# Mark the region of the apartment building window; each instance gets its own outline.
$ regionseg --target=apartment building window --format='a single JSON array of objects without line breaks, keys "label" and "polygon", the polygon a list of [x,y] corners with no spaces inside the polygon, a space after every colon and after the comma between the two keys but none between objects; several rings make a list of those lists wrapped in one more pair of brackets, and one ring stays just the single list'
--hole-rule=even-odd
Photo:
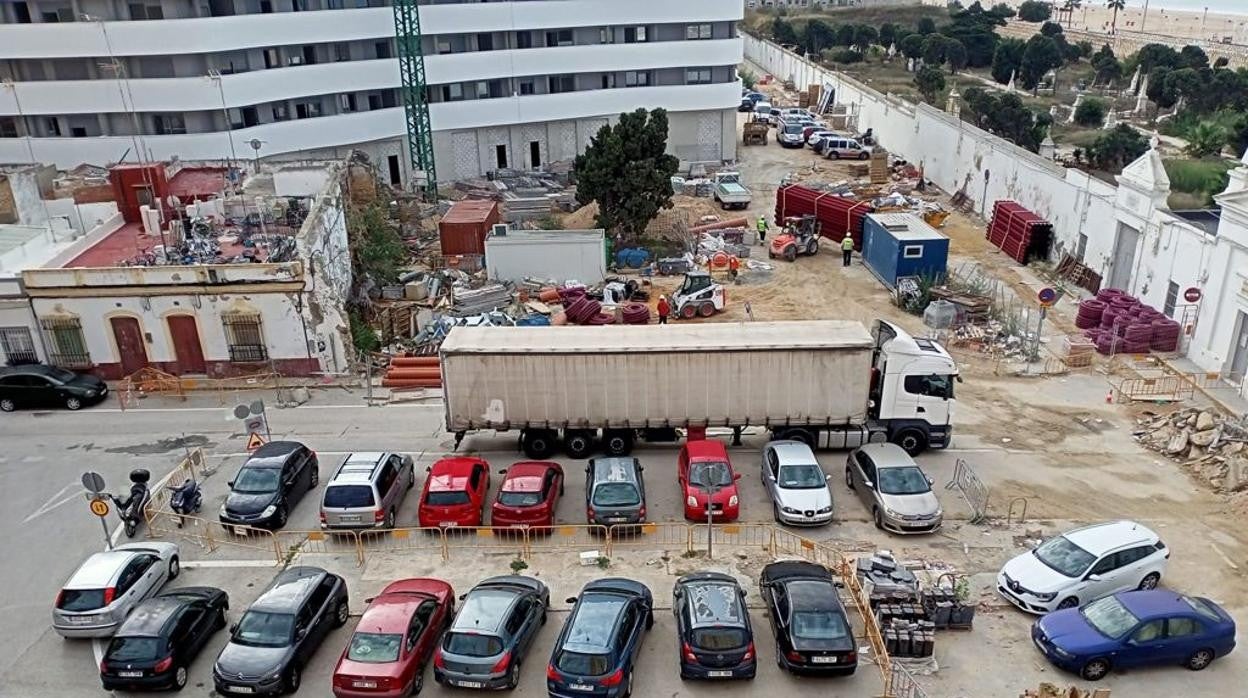
[{"label": "apartment building window", "polygon": [[345,113],[357,112],[357,103],[355,94],[345,93],[347,94],[339,94],[338,97],[340,112]]},{"label": "apartment building window", "polygon": [[572,92],[576,90],[575,81],[575,76],[571,75],[557,75],[548,77],[548,91],[553,94],[558,93]]},{"label": "apartment building window", "polygon": [[157,135],[186,134],[186,129],[183,114],[155,114],[153,117],[154,130]]},{"label": "apartment building window", "polygon": [[648,86],[650,83],[650,74],[646,71],[629,71],[625,73],[625,83],[626,87]]},{"label": "apartment building window", "polygon": [[488,33],[477,34],[477,47],[479,51],[490,51],[494,50],[494,46],[493,35]]},{"label": "apartment building window", "polygon": [[[370,111],[378,110],[382,108],[382,99],[380,94],[370,94],[368,97],[368,103]],[[450,100],[442,100],[446,102]],[[445,92],[445,85],[444,90]]]},{"label": "apartment building window", "polygon": [[54,137],[60,137],[62,134],[59,121],[56,117],[46,117],[44,120],[46,130],[49,136]]},{"label": "apartment building window", "polygon": [[38,363],[38,357],[29,328],[22,326],[17,327],[0,327],[0,349],[3,353],[6,363],[11,366],[23,364]]},{"label": "apartment building window", "polygon": [[1167,317],[1173,317],[1176,308],[1179,295],[1179,285],[1171,280],[1168,284],[1163,311]]},{"label": "apartment building window", "polygon": [[602,27],[600,30],[600,43],[605,44],[609,44],[614,43],[615,40],[614,29],[610,27]]},{"label": "apartment building window", "polygon": [[32,21],[29,7],[26,2],[16,2],[13,6],[16,23],[31,23]]},{"label": "apartment building window", "polygon": [[274,121],[284,121],[289,120],[289,114],[288,107],[284,104],[272,105],[271,113]]},{"label": "apartment building window", "polygon": [[464,99],[463,88],[461,84],[455,83],[443,85],[443,101],[460,101]]},{"label": "apartment building window", "polygon": [[381,41],[375,42],[374,46],[377,59],[388,59],[392,57],[391,46],[390,41]]},{"label": "apartment building window", "polygon": [[343,0],[327,0],[326,4],[326,8],[332,10],[339,10],[344,8],[344,4]]},{"label": "apartment building window", "polygon": [[533,47],[533,43],[532,32],[528,31],[521,31],[516,33],[516,45],[518,49],[527,49]]},{"label": "apartment building window", "polygon": [[261,319],[259,313],[240,312],[222,313],[222,322],[227,342],[231,362],[254,362],[265,361],[268,357],[261,329]]},{"label": "apartment building window", "polygon": [[272,2],[269,0],[260,0],[259,4],[261,13],[272,13],[273,11]]},{"label": "apartment building window", "polygon": [[691,85],[696,84],[707,84],[712,82],[712,72],[711,68],[691,68],[686,70],[686,83]]},{"label": "apartment building window", "polygon": [[624,29],[624,39],[625,43],[642,43],[647,42],[647,28],[644,26],[631,26]]},{"label": "apartment building window", "polygon": [[546,42],[547,46],[569,46],[573,45],[573,32],[569,29],[562,29],[564,30],[546,31]]},{"label": "apartment building window", "polygon": [[437,39],[436,43],[437,53],[440,55],[444,55],[452,53],[452,47],[448,40]]},{"label": "apartment building window", "polygon": [[92,365],[79,317],[49,317],[40,319],[41,328],[44,332],[49,353],[49,363],[65,368],[87,368]]},{"label": "apartment building window", "polygon": [[518,88],[519,95],[531,95],[535,94],[535,84],[533,79],[524,79],[519,81]]},{"label": "apartment building window", "polygon": [[686,40],[704,40],[713,38],[712,25],[708,23],[701,24],[687,25],[686,32]]},{"label": "apartment building window", "polygon": [[616,74],[612,73],[604,73],[602,76],[602,89],[612,89],[616,87]]},{"label": "apartment building window", "polygon": [[83,138],[88,136],[87,128],[83,127],[71,127],[71,137],[78,138]]},{"label": "apartment building window", "polygon": [[263,51],[264,64],[266,69],[271,69],[279,67],[281,66],[280,51],[276,48],[270,48]]},{"label": "apartment building window", "polygon": [[0,138],[18,138],[17,122],[15,118],[11,117],[0,117]]},{"label": "apartment building window", "polygon": [[131,20],[159,20],[164,18],[163,9],[159,4],[130,3],[128,6]]},{"label": "apartment building window", "polygon": [[301,102],[296,105],[296,119],[313,118],[321,116],[321,105],[317,102]]},{"label": "apartment building window", "polygon": [[72,22],[76,21],[73,9],[72,7],[64,7],[51,11],[42,11],[41,18],[44,23],[53,23]]},{"label": "apartment building window", "polygon": [[398,105],[397,91],[393,90],[386,90],[381,95],[381,103],[383,108],[392,108]]},{"label": "apartment building window", "polygon": [[345,43],[339,43],[334,45],[335,62],[351,61],[351,56],[350,45]]}]

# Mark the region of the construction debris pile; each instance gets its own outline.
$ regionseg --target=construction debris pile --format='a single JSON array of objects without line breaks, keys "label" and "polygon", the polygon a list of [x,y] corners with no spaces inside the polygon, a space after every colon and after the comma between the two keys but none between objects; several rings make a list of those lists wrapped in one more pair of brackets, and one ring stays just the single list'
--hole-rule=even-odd
[{"label": "construction debris pile", "polygon": [[548,163],[541,171],[504,169],[492,170],[487,177],[462,180],[454,183],[454,189],[469,198],[482,199],[491,199],[502,202],[503,220],[512,222],[543,218],[556,211],[569,212],[577,208],[574,185],[570,183],[571,162]]},{"label": "construction debris pile", "polygon": [[1086,690],[1073,686],[1062,688],[1047,682],[1042,682],[1037,690],[1026,689],[1018,698],[1111,698],[1111,691],[1107,688],[1099,688],[1091,690]]},{"label": "construction debris pile", "polygon": [[1207,482],[1215,491],[1226,494],[1248,490],[1248,419],[1227,417],[1213,411],[1194,408],[1188,408],[1157,416],[1149,414],[1137,420],[1138,427],[1133,433],[1137,441],[1149,449],[1167,455]]}]

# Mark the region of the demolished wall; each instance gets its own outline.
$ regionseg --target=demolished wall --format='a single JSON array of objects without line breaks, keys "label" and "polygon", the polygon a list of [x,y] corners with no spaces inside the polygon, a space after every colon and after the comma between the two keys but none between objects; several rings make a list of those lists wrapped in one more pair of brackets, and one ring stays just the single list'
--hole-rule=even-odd
[{"label": "demolished wall", "polygon": [[307,329],[310,353],[318,358],[324,373],[343,373],[348,370],[354,357],[345,310],[353,279],[349,249],[343,191],[346,168],[339,164],[329,169],[328,185],[311,199],[310,210],[296,240],[299,255],[308,269],[303,297],[307,301],[301,309]]}]

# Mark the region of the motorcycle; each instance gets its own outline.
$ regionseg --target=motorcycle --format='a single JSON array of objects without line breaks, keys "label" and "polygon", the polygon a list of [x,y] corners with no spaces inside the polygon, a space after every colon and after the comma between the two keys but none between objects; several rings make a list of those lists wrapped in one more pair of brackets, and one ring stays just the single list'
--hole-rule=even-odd
[{"label": "motorcycle", "polygon": [[131,485],[129,497],[122,499],[114,495],[108,495],[114,504],[123,523],[124,530],[127,537],[133,538],[140,522],[144,519],[144,511],[150,500],[150,492],[147,484],[150,479],[150,472],[144,469],[137,469],[130,472],[129,477]]},{"label": "motorcycle", "polygon": [[179,486],[170,485],[166,487],[170,492],[170,507],[178,515],[176,521],[177,527],[182,528],[186,516],[194,514],[200,510],[202,502],[202,493],[198,482],[193,478],[188,478]]}]

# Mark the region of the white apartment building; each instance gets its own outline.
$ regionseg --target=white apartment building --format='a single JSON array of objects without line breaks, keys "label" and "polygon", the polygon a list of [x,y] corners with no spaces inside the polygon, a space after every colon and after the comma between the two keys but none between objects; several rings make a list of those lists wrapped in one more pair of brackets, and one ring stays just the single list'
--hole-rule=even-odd
[{"label": "white apartment building", "polygon": [[[83,162],[246,159],[291,160],[339,158],[354,150],[365,151],[395,183],[408,178],[405,126],[391,0],[0,0],[0,163],[45,162],[69,169]],[[476,176],[501,167],[528,168],[574,157],[599,128],[625,110],[662,107],[670,112],[669,150],[686,162],[714,162],[736,158],[735,110],[742,90],[735,70],[743,55],[735,24],[744,13],[742,0],[419,0],[432,127],[439,180]]]}]

